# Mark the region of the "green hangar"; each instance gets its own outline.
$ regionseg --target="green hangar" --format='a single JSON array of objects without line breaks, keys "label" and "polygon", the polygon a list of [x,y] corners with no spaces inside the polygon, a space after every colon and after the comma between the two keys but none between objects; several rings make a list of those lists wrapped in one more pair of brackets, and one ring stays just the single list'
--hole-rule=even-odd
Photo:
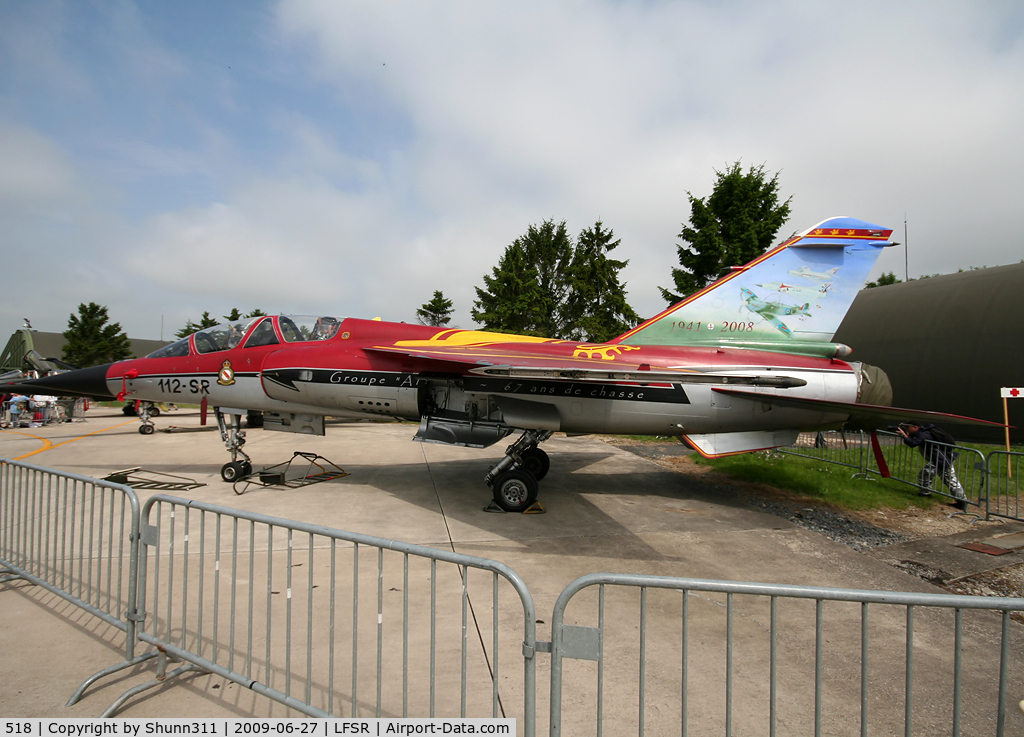
[{"label": "green hangar", "polygon": [[[888,374],[893,388],[893,406],[938,411],[1003,422],[1003,408],[1000,387],[1024,387],[1024,263],[986,268],[861,290],[833,339],[854,349],[850,359],[876,365]],[[1024,443],[1024,396],[1008,400],[1012,442]],[[1003,430],[951,425],[950,430],[957,438],[1003,442]]]}]

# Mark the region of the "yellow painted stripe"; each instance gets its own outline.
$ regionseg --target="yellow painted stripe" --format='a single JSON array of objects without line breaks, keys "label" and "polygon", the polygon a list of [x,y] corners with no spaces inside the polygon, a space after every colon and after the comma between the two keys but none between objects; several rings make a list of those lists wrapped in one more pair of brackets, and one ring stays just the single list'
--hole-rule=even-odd
[{"label": "yellow painted stripe", "polygon": [[44,447],[38,449],[27,455],[21,456],[12,460],[20,460],[36,453],[42,452],[53,447],[53,443],[48,439],[35,435],[13,430],[8,430],[7,432],[21,435],[38,440],[44,443]]},{"label": "yellow painted stripe", "polygon": [[18,457],[12,460],[21,460],[49,450],[53,448],[59,447],[81,439],[123,426],[134,422],[137,420],[130,420],[120,424],[90,432],[63,442],[55,444],[48,439],[37,435],[15,431],[9,431],[39,440],[44,443],[43,447],[24,455]]}]

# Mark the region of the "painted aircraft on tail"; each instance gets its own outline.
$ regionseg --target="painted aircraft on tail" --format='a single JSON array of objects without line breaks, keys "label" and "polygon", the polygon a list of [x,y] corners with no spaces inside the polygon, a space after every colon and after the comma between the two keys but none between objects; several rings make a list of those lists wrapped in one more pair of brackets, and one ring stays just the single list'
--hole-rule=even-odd
[{"label": "painted aircraft on tail", "polygon": [[[601,344],[329,316],[267,316],[207,328],[145,357],[55,375],[8,386],[22,391],[209,405],[213,408],[230,458],[220,473],[229,482],[252,473],[252,462],[242,449],[241,414],[261,412],[264,429],[324,435],[326,418],[377,416],[419,421],[414,440],[484,448],[520,432],[485,478],[497,505],[508,511],[523,511],[534,503],[551,461],[539,445],[555,432],[676,435],[708,457],[790,445],[801,431],[836,428],[851,420],[919,419],[999,424],[931,412],[898,409],[860,401],[868,387],[867,366],[846,361],[851,349],[831,339],[881,251],[892,244],[889,229],[851,218],[834,218],[792,238],[624,334]],[[757,284],[778,280],[801,269],[833,279],[829,302],[787,330],[745,313],[751,305],[740,297]]]},{"label": "painted aircraft on tail", "polygon": [[811,306],[809,302],[805,302],[801,305],[787,305],[780,302],[766,301],[762,299],[745,287],[740,287],[740,293],[743,297],[743,305],[750,311],[769,322],[777,330],[785,335],[793,336],[793,331],[779,317],[779,315],[791,315],[795,317],[810,317],[809,310]]},{"label": "painted aircraft on tail", "polygon": [[791,270],[787,273],[796,276],[821,281],[828,281],[834,278],[838,271],[838,267],[836,267],[824,272],[816,272],[805,265],[797,269]]},{"label": "painted aircraft on tail", "polygon": [[831,283],[829,282],[818,287],[806,286],[794,284],[788,284],[778,281],[762,283],[757,284],[756,286],[776,292],[784,294],[790,294],[818,299],[824,298],[831,289]]}]

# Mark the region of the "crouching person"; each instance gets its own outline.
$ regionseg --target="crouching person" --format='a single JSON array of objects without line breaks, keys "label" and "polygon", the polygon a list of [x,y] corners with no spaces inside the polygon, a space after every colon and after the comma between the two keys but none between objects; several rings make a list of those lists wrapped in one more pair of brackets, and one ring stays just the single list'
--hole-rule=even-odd
[{"label": "crouching person", "polygon": [[954,450],[955,439],[942,429],[932,424],[922,426],[912,423],[903,423],[897,429],[906,445],[917,448],[924,458],[925,464],[919,473],[918,480],[922,495],[929,495],[936,475],[940,475],[945,484],[956,499],[954,505],[961,510],[967,510],[967,501],[965,492],[956,475],[954,465],[959,453]]}]

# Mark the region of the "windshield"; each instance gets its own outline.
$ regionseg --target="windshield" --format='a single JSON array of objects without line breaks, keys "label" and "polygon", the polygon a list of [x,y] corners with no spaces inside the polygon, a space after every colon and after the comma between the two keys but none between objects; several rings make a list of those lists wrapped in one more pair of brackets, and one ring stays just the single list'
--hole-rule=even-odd
[{"label": "windshield", "polygon": [[183,357],[189,355],[189,338],[187,337],[176,342],[166,346],[146,356],[148,358]]},{"label": "windshield", "polygon": [[[292,315],[278,317],[278,323],[282,334],[287,342],[325,341],[336,335],[343,319],[331,316],[303,316]],[[204,354],[224,351],[236,347],[256,321],[261,318],[258,317],[214,326],[193,333],[197,353]],[[269,345],[277,343],[270,319],[266,319],[257,329],[247,343],[246,347]],[[189,355],[189,336],[149,354],[148,358],[183,357]]]},{"label": "windshield", "polygon": [[341,318],[326,316],[292,316],[280,316],[278,319],[280,330],[286,341],[291,342],[320,341],[327,340],[335,336],[341,323]]},{"label": "windshield", "polygon": [[201,330],[194,334],[195,344],[198,353],[203,354],[227,350],[236,347],[257,318],[217,325]]}]

